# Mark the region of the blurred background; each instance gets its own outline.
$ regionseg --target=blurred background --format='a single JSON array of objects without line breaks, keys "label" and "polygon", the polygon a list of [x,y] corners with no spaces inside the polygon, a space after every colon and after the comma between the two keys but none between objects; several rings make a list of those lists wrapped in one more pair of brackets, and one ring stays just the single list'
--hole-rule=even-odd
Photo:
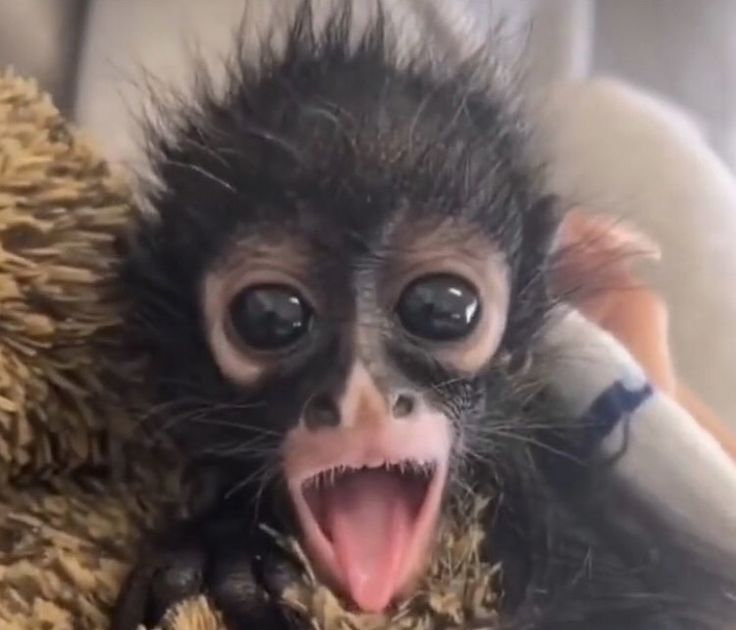
[{"label": "blurred background", "polygon": [[[620,77],[664,96],[693,114],[718,152],[731,166],[736,165],[736,91],[729,89],[736,75],[736,37],[732,34],[736,18],[736,3],[732,0],[568,0],[402,0],[405,5],[435,4],[437,12],[467,17],[466,25],[481,33],[500,19],[506,24],[503,46],[524,49],[529,81],[537,84],[572,75],[605,74]],[[0,0],[0,66],[11,64],[19,73],[35,77],[53,93],[62,110],[101,137],[111,152],[120,156],[131,149],[130,115],[139,101],[131,82],[142,65],[161,77],[180,76],[184,62],[181,48],[195,41],[205,48],[222,51],[242,14],[243,0]],[[268,5],[270,0],[255,0]]]}]

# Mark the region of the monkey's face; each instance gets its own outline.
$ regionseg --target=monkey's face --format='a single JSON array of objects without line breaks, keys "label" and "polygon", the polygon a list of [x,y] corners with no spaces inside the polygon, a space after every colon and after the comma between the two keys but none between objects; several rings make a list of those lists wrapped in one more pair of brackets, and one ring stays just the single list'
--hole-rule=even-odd
[{"label": "monkey's face", "polygon": [[[211,207],[198,189],[197,205],[213,209],[202,230],[171,220],[168,237],[155,237],[169,265],[166,278],[186,277],[174,282],[175,299],[150,299],[162,393],[174,416],[165,423],[190,455],[224,461],[236,472],[235,489],[247,501],[278,494],[288,505],[309,557],[326,581],[348,595],[362,610],[379,611],[411,587],[429,558],[448,492],[464,485],[469,455],[481,455],[488,441],[489,412],[508,427],[501,400],[489,400],[488,380],[500,355],[507,357],[527,344],[528,320],[540,307],[533,290],[541,275],[539,250],[526,236],[523,214],[514,212],[528,197],[483,196],[470,186],[468,199],[456,195],[459,211],[447,211],[447,199],[403,191],[391,194],[398,164],[390,163],[367,181],[361,168],[315,195],[303,191],[296,202],[286,196],[261,211],[257,200],[228,199],[225,213],[215,188]],[[421,166],[412,180],[421,191],[426,174]],[[301,176],[309,183],[320,176],[308,169]],[[187,203],[186,191],[176,190],[176,203]],[[500,199],[509,204],[495,212]]]},{"label": "monkey's face", "polygon": [[222,259],[204,278],[201,295],[208,343],[222,377],[264,403],[263,426],[284,436],[278,457],[306,548],[316,566],[365,610],[381,611],[419,572],[429,554],[453,457],[463,449],[463,425],[479,403],[474,382],[497,351],[505,326],[509,300],[509,269],[495,244],[460,221],[419,220],[407,211],[355,247],[337,226],[323,226],[332,236],[264,230],[234,240]]},{"label": "monkey's face", "polygon": [[238,70],[225,98],[203,97],[169,134],[157,138],[153,166],[161,185],[150,199],[156,215],[141,222],[131,256],[133,287],[154,365],[167,428],[193,459],[210,458],[237,471],[234,492],[248,500],[284,495],[310,557],[326,579],[366,610],[380,610],[406,589],[425,564],[448,493],[463,484],[468,453],[477,454],[490,442],[479,430],[496,420],[509,424],[500,398],[489,387],[498,358],[525,352],[546,308],[543,266],[553,226],[553,204],[539,193],[535,173],[525,158],[523,133],[500,99],[462,76],[438,81],[420,71],[396,71],[377,35],[353,55],[339,37],[317,48],[299,44],[263,73]]}]

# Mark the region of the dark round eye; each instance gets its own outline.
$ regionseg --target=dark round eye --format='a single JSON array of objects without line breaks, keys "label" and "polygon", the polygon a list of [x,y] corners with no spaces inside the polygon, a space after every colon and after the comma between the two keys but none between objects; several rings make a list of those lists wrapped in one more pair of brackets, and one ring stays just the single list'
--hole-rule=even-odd
[{"label": "dark round eye", "polygon": [[451,274],[436,274],[419,278],[405,288],[396,307],[396,311],[401,324],[410,334],[432,341],[448,341],[457,340],[466,336],[473,330],[478,320],[481,308],[480,299],[476,290],[470,283],[458,276]]},{"label": "dark round eye", "polygon": [[253,349],[271,351],[284,349],[298,341],[308,330],[312,317],[311,307],[303,297],[294,289],[285,285],[260,285],[247,288],[236,295],[229,305],[229,313],[231,326],[242,342]]}]

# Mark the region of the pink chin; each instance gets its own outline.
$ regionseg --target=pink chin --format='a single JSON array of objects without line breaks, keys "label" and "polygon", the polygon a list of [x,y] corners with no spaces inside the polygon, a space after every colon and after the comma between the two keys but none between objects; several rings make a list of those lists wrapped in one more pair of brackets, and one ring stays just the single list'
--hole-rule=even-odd
[{"label": "pink chin", "polygon": [[381,462],[346,464],[327,469],[306,479],[293,479],[289,486],[301,527],[305,548],[316,569],[324,580],[350,598],[356,607],[366,612],[382,612],[398,597],[406,593],[426,566],[435,535],[447,473],[446,456],[440,461],[429,461],[421,464],[411,459],[393,459]]}]

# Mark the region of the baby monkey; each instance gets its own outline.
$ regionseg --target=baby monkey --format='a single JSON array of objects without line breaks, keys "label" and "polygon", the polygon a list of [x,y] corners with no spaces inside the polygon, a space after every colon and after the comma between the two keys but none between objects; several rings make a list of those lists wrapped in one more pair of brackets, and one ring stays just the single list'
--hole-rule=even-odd
[{"label": "baby monkey", "polygon": [[[360,38],[353,37],[349,2],[317,32],[309,2],[304,2],[289,29],[284,51],[267,50],[256,64],[238,58],[223,94],[203,89],[150,144],[156,184],[148,199],[155,212],[141,217],[130,243],[127,279],[136,302],[136,330],[151,355],[161,426],[185,454],[193,489],[189,518],[164,530],[132,574],[118,606],[117,628],[157,623],[167,607],[197,592],[209,594],[232,628],[296,628],[272,597],[296,569],[263,532],[263,525],[298,538],[321,579],[357,609],[378,613],[410,594],[432,554],[437,529],[456,497],[470,490],[497,497],[484,522],[490,562],[503,564],[502,628],[535,630],[723,628],[676,575],[687,558],[639,523],[616,530],[590,516],[593,472],[557,453],[565,424],[527,369],[555,301],[548,286],[551,250],[563,208],[544,189],[537,163],[529,155],[527,132],[508,89],[478,57],[441,69],[411,58],[398,63],[391,26],[378,13]],[[717,579],[702,572],[702,592]],[[638,554],[658,550],[656,561]]]}]

